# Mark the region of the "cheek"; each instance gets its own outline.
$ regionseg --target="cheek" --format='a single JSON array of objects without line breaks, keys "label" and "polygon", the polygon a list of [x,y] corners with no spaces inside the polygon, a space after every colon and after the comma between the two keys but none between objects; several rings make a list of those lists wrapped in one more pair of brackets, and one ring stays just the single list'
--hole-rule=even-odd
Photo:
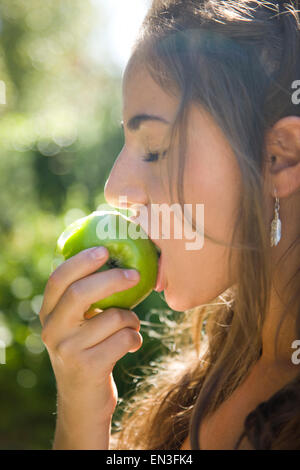
[{"label": "cheek", "polygon": [[[192,204],[194,221],[196,212],[195,204],[204,204],[204,233],[222,242],[230,244],[239,206],[240,184],[240,175],[238,165],[234,156],[230,151],[212,143],[204,149],[196,142],[193,148],[189,148],[185,169],[184,190],[184,202]],[[182,311],[203,304],[214,299],[228,288],[234,282],[234,278],[230,275],[228,261],[229,249],[204,237],[204,244],[202,248],[197,250],[186,250],[186,240],[171,240],[172,247],[171,251],[173,255],[166,260],[167,288],[165,294],[166,300],[170,307]],[[237,262],[234,255],[233,263]],[[232,268],[235,272],[235,263]]]},{"label": "cheek", "polygon": [[185,200],[193,205],[193,215],[196,213],[194,208],[196,203],[200,203],[204,205],[204,229],[206,234],[224,242],[230,243],[235,220],[238,214],[239,204],[239,199],[241,191],[240,180],[240,173],[236,159],[229,149],[213,143],[208,146],[198,145],[196,140],[187,157],[187,163],[185,173],[184,187],[185,191]]}]

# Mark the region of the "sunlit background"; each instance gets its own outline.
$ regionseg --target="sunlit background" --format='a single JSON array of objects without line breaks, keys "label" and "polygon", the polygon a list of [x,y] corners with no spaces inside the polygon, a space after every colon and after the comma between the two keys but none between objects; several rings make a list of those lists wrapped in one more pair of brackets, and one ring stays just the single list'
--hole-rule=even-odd
[{"label": "sunlit background", "polygon": [[[104,66],[113,64],[124,69],[129,58],[131,48],[139,29],[141,23],[151,2],[150,0],[130,0],[126,1],[114,0],[92,0],[92,3],[98,11],[99,24],[104,20],[107,25],[107,30],[104,36],[100,28],[94,28],[89,40],[90,53],[95,60],[101,62]],[[98,48],[101,43],[101,50]]]},{"label": "sunlit background", "polygon": [[[44,289],[51,271],[56,240],[65,227],[76,219],[96,210],[98,205],[104,203],[103,188],[113,164],[123,145],[123,137],[119,124],[121,117],[121,79],[132,45],[150,1],[142,0],[0,0],[0,240],[1,244],[0,259],[0,449],[51,449],[55,425],[56,397],[55,380],[47,352],[40,338],[41,327],[38,314],[42,303]],[[133,390],[138,380],[127,373],[139,374],[139,365],[158,357],[163,349],[154,329],[147,329],[149,319],[162,329],[176,313],[166,309],[167,319],[163,319],[163,308],[167,307],[160,295],[154,292],[135,309],[142,321],[143,347],[136,354],[128,354],[115,366],[114,373],[120,399]],[[118,410],[113,419],[119,420]]]}]

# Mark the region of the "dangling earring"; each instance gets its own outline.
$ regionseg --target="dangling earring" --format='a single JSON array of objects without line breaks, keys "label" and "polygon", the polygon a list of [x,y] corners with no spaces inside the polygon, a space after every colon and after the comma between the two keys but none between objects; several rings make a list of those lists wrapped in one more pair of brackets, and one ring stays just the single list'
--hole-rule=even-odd
[{"label": "dangling earring", "polygon": [[279,210],[280,206],[279,202],[279,198],[277,197],[277,193],[276,188],[274,188],[275,202],[274,213],[274,217],[271,223],[271,232],[270,236],[271,240],[271,247],[276,246],[279,242],[281,238],[281,221],[279,217]]}]

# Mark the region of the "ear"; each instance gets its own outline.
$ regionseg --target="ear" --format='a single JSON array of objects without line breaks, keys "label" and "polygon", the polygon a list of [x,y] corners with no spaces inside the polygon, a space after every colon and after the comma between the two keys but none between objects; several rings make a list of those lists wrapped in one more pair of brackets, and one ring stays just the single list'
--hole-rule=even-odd
[{"label": "ear", "polygon": [[[270,181],[272,191],[276,188],[278,198],[288,197],[300,190],[300,117],[296,116],[288,116],[279,120],[266,134],[265,144],[266,158],[267,163],[266,168],[266,176]],[[274,192],[271,194],[274,196]]]}]

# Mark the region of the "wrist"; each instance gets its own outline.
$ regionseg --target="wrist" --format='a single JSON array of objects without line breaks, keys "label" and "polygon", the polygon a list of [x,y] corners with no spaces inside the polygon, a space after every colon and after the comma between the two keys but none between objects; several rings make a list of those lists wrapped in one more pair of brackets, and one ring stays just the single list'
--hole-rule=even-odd
[{"label": "wrist", "polygon": [[104,450],[109,449],[109,442],[111,430],[111,419],[101,417],[95,413],[91,416],[85,415],[75,409],[71,414],[71,410],[63,410],[62,408],[58,408],[57,415],[57,419],[53,446],[53,450],[61,450],[65,449],[72,450]]}]

